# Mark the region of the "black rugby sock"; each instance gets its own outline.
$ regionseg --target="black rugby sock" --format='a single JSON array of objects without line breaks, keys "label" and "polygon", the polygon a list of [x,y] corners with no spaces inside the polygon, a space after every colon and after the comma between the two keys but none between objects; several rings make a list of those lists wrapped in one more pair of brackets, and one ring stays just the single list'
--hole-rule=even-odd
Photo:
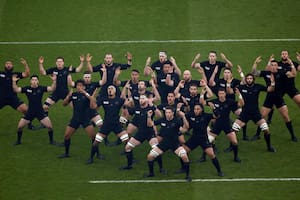
[{"label": "black rugby sock", "polygon": [[211,160],[213,164],[219,173],[220,171],[221,173],[221,168],[218,160],[216,157],[212,159]]},{"label": "black rugby sock", "polygon": [[292,121],[288,121],[290,122],[286,122],[286,126],[289,131],[290,134],[293,139],[295,137],[293,128],[292,123]]}]

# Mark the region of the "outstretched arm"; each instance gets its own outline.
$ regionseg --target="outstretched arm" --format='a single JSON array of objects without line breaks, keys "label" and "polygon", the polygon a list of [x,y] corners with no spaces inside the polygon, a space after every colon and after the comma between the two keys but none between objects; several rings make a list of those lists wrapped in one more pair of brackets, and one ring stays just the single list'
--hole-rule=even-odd
[{"label": "outstretched arm", "polygon": [[56,82],[57,76],[55,75],[50,75],[50,77],[52,80],[52,85],[47,87],[47,91],[50,92],[54,91],[56,88]]},{"label": "outstretched arm", "polygon": [[22,91],[21,87],[18,87],[16,82],[21,78],[16,77],[18,76],[17,75],[13,75],[12,78],[12,85],[14,92],[19,93]]},{"label": "outstretched arm", "polygon": [[22,72],[22,75],[24,78],[29,76],[30,74],[30,69],[28,65],[26,60],[23,58],[20,59],[22,64],[23,64],[25,68],[24,72]]},{"label": "outstretched arm", "polygon": [[221,57],[226,63],[226,67],[231,67],[229,68],[233,67],[233,66],[232,62],[228,59],[226,57],[224,54],[225,53],[220,53]]},{"label": "outstretched arm", "polygon": [[262,60],[261,56],[258,56],[255,60],[252,66],[252,74],[255,76],[260,76],[260,71],[257,70],[257,66]]},{"label": "outstretched arm", "polygon": [[171,56],[170,59],[170,61],[174,67],[175,70],[173,71],[180,76],[181,76],[181,71],[179,67],[178,67],[175,59],[173,59],[175,58]]},{"label": "outstretched arm", "polygon": [[198,53],[193,60],[191,64],[192,69],[193,68],[197,68],[201,67],[199,62],[198,64],[197,61],[200,57],[201,56],[200,53]]},{"label": "outstretched arm", "polygon": [[39,58],[39,70],[41,75],[46,75],[46,70],[45,70],[43,65],[44,61],[44,58],[45,57],[41,56]]}]

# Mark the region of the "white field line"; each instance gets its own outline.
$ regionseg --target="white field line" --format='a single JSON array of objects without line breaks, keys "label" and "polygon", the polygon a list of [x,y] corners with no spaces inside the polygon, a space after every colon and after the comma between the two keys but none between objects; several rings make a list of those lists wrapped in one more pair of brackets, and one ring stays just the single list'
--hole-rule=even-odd
[{"label": "white field line", "polygon": [[0,45],[38,45],[57,44],[144,44],[148,43],[152,44],[157,43],[217,43],[248,42],[296,42],[300,41],[300,38],[287,38],[269,39],[265,38],[267,39],[222,39],[200,40],[122,40],[114,40],[100,41],[102,40],[96,41],[0,41]]},{"label": "white field line", "polygon": [[[300,178],[241,178],[225,179],[219,178],[221,179],[192,179],[192,182],[267,182],[265,181],[274,182],[295,181],[300,181]],[[88,183],[95,184],[107,184],[126,183],[177,183],[186,182],[186,180],[182,179],[172,179],[170,180],[100,180],[88,181]]]}]

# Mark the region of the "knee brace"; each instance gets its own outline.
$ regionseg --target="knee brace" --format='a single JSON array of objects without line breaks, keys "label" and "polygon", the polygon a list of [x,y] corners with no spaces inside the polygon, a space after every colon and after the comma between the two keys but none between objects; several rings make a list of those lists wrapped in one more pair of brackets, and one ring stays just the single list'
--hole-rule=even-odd
[{"label": "knee brace", "polygon": [[150,155],[155,158],[159,156],[159,153],[157,152],[153,149],[150,151]]},{"label": "knee brace", "polygon": [[181,159],[182,157],[187,155],[187,151],[186,153],[185,149],[182,148],[179,152],[178,155]]},{"label": "knee brace", "polygon": [[120,137],[121,141],[123,142],[129,139],[129,137],[127,133],[125,134],[124,134],[121,136]]},{"label": "knee brace", "polygon": [[265,131],[269,129],[268,124],[265,122],[261,124],[260,127],[262,131]]},{"label": "knee brace", "polygon": [[133,148],[135,148],[135,145],[129,142],[127,142],[127,145]]},{"label": "knee brace", "polygon": [[237,132],[240,131],[241,128],[240,125],[235,122],[234,122],[232,126],[232,129]]},{"label": "knee brace", "polygon": [[209,143],[213,143],[215,139],[215,137],[209,134],[206,135],[208,135],[208,139]]},{"label": "knee brace", "polygon": [[99,127],[100,126],[103,124],[103,120],[101,118],[95,122],[95,125]]},{"label": "knee brace", "polygon": [[96,139],[96,141],[101,143],[104,139],[100,134],[96,134],[95,141]]},{"label": "knee brace", "polygon": [[128,121],[125,117],[121,116],[120,116],[119,120],[122,124],[126,124]]}]

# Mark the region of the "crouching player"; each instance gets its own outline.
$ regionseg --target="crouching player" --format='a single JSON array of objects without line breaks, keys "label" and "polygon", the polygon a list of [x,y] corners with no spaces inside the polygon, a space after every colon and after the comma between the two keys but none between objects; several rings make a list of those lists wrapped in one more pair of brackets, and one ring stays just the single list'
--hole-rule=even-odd
[{"label": "crouching player", "polygon": [[203,110],[203,106],[198,103],[194,105],[194,110],[186,115],[187,119],[189,123],[189,128],[193,130],[192,135],[187,142],[183,145],[185,149],[188,153],[196,148],[196,147],[201,146],[205,153],[210,157],[213,164],[217,170],[217,172],[218,176],[223,177],[224,175],[222,171],[218,160],[215,154],[211,144],[208,139],[207,129],[208,125],[211,121],[213,118],[213,114],[204,113]]},{"label": "crouching player", "polygon": [[154,177],[154,168],[153,166],[155,158],[162,154],[170,149],[183,160],[186,174],[185,180],[190,181],[192,180],[189,174],[189,159],[186,150],[181,146],[179,141],[183,139],[183,135],[180,132],[180,128],[188,129],[188,122],[185,115],[182,111],[177,112],[180,119],[175,117],[174,112],[175,112],[172,107],[166,107],[165,112],[165,117],[161,118],[158,120],[153,122],[150,117],[148,120],[151,120],[154,125],[160,125],[160,136],[162,137],[162,141],[155,147],[150,151],[147,157],[149,170],[147,177]]}]

